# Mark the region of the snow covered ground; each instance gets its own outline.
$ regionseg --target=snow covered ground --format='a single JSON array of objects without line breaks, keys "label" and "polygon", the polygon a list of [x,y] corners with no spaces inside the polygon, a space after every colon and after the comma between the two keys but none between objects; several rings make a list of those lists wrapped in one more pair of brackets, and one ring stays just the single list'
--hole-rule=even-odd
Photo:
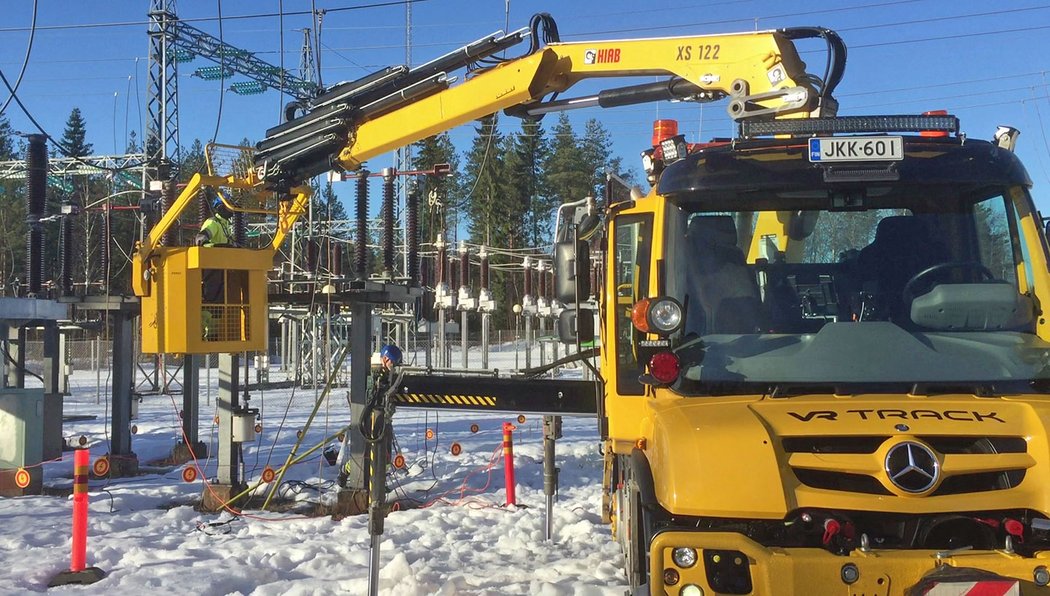
[{"label": "snow covered ground", "polygon": [[[396,498],[405,508],[388,515],[381,547],[380,594],[490,594],[591,595],[624,593],[623,556],[600,518],[601,461],[594,418],[566,418],[557,458],[561,473],[560,493],[554,509],[554,541],[545,543],[541,419],[529,416],[515,434],[518,507],[506,507],[501,451],[502,423],[515,417],[402,409],[394,418],[398,452],[405,456],[408,466],[390,476]],[[159,591],[192,594],[367,594],[368,538],[366,516],[334,519],[258,511],[263,496],[256,497],[240,517],[196,512],[192,506],[204,489],[200,479],[188,484],[182,480],[182,467],[153,466],[150,462],[164,458],[179,438],[177,413],[182,396],[147,395],[140,406],[133,446],[145,473],[132,478],[92,479],[87,563],[107,571],[107,577],[93,586],[55,588],[50,593],[132,594]],[[72,499],[59,496],[0,498],[0,594],[43,592],[52,576],[68,568]],[[268,462],[275,468],[283,463],[316,398],[313,388],[252,393],[251,406],[261,408],[264,430],[256,442],[245,446],[244,477],[253,484]],[[77,372],[65,402],[65,414],[97,417],[64,425],[64,436],[87,436],[93,458],[108,452],[107,391],[98,392],[94,372]],[[319,455],[292,468],[280,495],[307,503],[333,498],[336,470]],[[336,389],[321,409],[303,444],[311,447],[349,422],[345,389]],[[206,375],[202,370],[200,440],[212,442],[216,374],[212,373],[209,399]],[[72,453],[67,451],[61,461],[44,464],[45,487],[68,489],[72,484]],[[215,477],[215,460],[200,460],[206,477]],[[455,441],[462,445],[462,455],[452,456],[448,447]],[[427,428],[435,432],[434,440],[426,440]]]}]

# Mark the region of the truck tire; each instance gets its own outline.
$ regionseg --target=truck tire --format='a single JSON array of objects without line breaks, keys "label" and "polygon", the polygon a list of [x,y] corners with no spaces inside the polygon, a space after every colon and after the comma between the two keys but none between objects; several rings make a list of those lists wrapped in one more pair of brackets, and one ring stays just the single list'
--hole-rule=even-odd
[{"label": "truck tire", "polygon": [[648,573],[648,550],[650,534],[646,527],[646,514],[641,502],[641,496],[635,483],[632,478],[625,487],[624,496],[626,507],[626,515],[624,520],[626,573],[632,594],[636,593],[639,588],[647,585]]}]

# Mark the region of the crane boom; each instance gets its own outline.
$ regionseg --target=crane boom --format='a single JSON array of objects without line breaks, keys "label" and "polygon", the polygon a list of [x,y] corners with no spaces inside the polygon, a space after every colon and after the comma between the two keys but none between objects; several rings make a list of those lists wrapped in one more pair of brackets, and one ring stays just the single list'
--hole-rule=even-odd
[{"label": "crane boom", "polygon": [[[529,37],[528,30],[487,37],[418,68],[390,67],[336,87],[317,99],[306,114],[269,130],[256,155],[256,169],[269,186],[283,189],[302,179],[331,169],[356,170],[368,159],[501,110],[520,116],[536,116],[546,112],[592,106],[608,107],[660,100],[708,101],[730,96],[729,113],[736,120],[785,116],[834,115],[836,105],[831,93],[843,74],[846,48],[834,31],[817,28],[796,28],[733,34],[551,43],[517,58],[499,60],[485,68],[468,71],[466,80],[454,86],[454,71],[474,65]],[[585,79],[619,77],[643,78],[662,77],[658,82],[603,90],[595,95],[572,100],[552,99]],[[794,39],[822,37],[830,46],[827,82],[808,73],[793,43]],[[539,34],[533,18],[533,45]]]}]

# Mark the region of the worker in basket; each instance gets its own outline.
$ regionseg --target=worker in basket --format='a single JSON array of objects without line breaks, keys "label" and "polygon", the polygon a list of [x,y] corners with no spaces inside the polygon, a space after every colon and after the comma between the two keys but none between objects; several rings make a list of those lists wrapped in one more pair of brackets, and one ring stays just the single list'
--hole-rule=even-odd
[{"label": "worker in basket", "polygon": [[[195,238],[195,245],[203,247],[227,247],[235,245],[232,231],[230,202],[229,197],[220,190],[215,192],[210,203],[212,215],[205,220]],[[202,335],[204,339],[217,339],[217,318],[221,318],[225,286],[223,269],[203,269],[202,274],[202,311],[201,315]]]}]

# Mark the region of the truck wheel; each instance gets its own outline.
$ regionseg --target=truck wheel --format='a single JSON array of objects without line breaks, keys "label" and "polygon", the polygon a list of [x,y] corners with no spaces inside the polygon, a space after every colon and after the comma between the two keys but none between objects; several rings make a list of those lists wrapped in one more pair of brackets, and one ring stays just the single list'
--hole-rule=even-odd
[{"label": "truck wheel", "polygon": [[637,588],[647,585],[649,563],[648,559],[649,541],[651,537],[651,528],[647,523],[646,510],[642,507],[640,493],[632,481],[626,488],[624,498],[626,502],[626,519],[624,519],[626,571],[628,581],[633,594]]}]

